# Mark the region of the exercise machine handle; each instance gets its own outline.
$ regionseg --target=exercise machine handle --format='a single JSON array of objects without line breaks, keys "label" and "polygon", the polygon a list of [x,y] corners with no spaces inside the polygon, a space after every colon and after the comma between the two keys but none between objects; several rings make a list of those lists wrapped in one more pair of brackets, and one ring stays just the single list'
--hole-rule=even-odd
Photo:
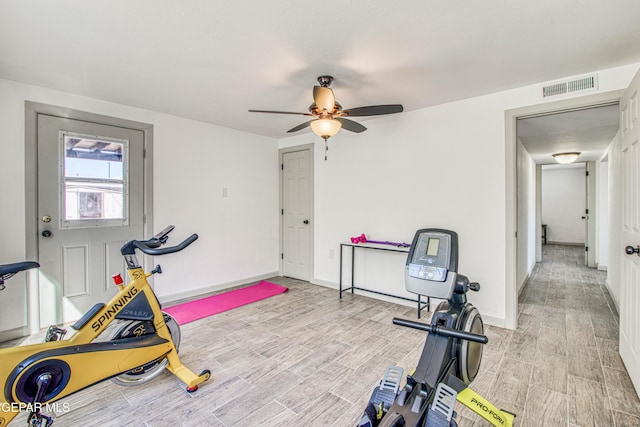
[{"label": "exercise machine handle", "polygon": [[184,249],[199,238],[197,234],[193,234],[178,245],[164,248],[154,248],[150,247],[144,243],[139,241],[132,241],[132,245],[136,248],[141,250],[144,253],[148,255],[156,256],[168,254],[178,252]]},{"label": "exercise machine handle", "polygon": [[197,234],[193,234],[178,245],[164,248],[160,247],[165,244],[168,239],[168,234],[175,228],[172,224],[148,240],[131,240],[121,247],[121,255],[135,255],[135,249],[138,249],[144,253],[149,255],[156,256],[178,252],[184,249],[199,238]]},{"label": "exercise machine handle", "polygon": [[175,227],[174,225],[170,225],[152,237],[152,239],[156,239],[164,242],[168,239],[168,235]]},{"label": "exercise machine handle", "polygon": [[4,290],[5,288],[4,282],[19,272],[34,268],[41,266],[37,262],[29,261],[22,262],[9,264],[0,265],[0,291]]},{"label": "exercise machine handle", "polygon": [[451,337],[471,341],[478,342],[484,344],[488,343],[488,336],[467,332],[431,324],[426,324],[398,318],[394,318],[393,323],[397,325],[403,326],[447,337]]}]

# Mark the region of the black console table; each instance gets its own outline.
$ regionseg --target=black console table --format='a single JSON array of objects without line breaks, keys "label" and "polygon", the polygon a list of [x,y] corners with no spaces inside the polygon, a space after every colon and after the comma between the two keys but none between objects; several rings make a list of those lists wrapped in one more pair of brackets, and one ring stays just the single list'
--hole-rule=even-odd
[{"label": "black console table", "polygon": [[[397,298],[418,303],[417,304],[417,315],[419,319],[421,316],[421,312],[425,307],[430,311],[430,299],[428,296],[426,302],[422,301],[420,294],[416,299],[395,295],[360,287],[356,287],[354,281],[355,249],[360,248],[364,250],[373,250],[393,252],[398,252],[408,254],[410,248],[397,246],[365,243],[340,243],[340,277],[339,281],[340,295],[340,299],[342,299],[342,293],[351,290],[352,295],[356,289],[357,290],[365,291],[390,297]],[[343,288],[343,247],[351,247],[351,286]]]}]

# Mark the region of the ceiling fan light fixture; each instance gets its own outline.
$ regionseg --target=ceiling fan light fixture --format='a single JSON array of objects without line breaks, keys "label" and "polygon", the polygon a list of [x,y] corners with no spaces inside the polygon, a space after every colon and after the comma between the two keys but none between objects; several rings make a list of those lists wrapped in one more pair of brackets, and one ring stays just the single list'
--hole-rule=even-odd
[{"label": "ceiling fan light fixture", "polygon": [[572,163],[576,161],[580,154],[579,152],[565,152],[563,153],[557,153],[552,155],[552,156],[558,163],[563,164],[568,164]]},{"label": "ceiling fan light fixture", "polygon": [[320,118],[311,122],[310,125],[314,133],[319,136],[326,140],[331,137],[338,133],[342,126],[341,121],[331,118]]}]

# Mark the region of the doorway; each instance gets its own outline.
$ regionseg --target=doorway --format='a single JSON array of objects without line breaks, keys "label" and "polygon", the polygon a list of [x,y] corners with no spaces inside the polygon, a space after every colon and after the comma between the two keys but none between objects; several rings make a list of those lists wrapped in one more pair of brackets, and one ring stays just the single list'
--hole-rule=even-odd
[{"label": "doorway", "polygon": [[280,150],[280,165],[281,171],[280,180],[281,234],[281,275],[305,281],[311,281],[313,270],[313,231],[314,227],[313,208],[313,166],[314,144],[309,144]]},{"label": "doorway", "polygon": [[620,217],[611,224],[608,279],[613,283],[619,283],[620,289],[618,294],[619,308],[619,352],[631,380],[630,387],[635,387],[636,392],[640,392],[640,366],[637,349],[640,342],[640,324],[635,307],[640,303],[640,292],[637,292],[640,262],[635,254],[635,246],[623,247],[631,243],[636,246],[640,240],[640,229],[637,225],[639,214],[633,210],[637,205],[639,191],[637,173],[640,157],[637,147],[639,123],[638,119],[637,94],[640,89],[640,74],[638,72],[627,89],[547,104],[506,111],[506,162],[507,178],[506,182],[507,194],[506,212],[507,254],[507,320],[516,323],[517,307],[517,295],[513,281],[517,272],[517,236],[514,232],[517,226],[517,197],[515,181],[516,167],[517,119],[526,115],[561,111],[572,108],[587,108],[608,103],[620,103],[619,112],[619,131],[611,141],[611,148],[606,159],[600,159],[611,162],[608,168],[612,179],[613,199],[611,203],[611,213]]},{"label": "doorway", "polygon": [[110,297],[115,291],[110,279],[111,275],[127,271],[119,251],[121,244],[133,238],[142,238],[150,233],[152,183],[151,166],[152,126],[145,124],[52,106],[27,102],[25,142],[26,158],[26,187],[34,190],[27,196],[26,216],[27,232],[27,258],[38,260],[41,265],[36,284],[31,284],[28,305],[30,330],[76,320],[93,305]]},{"label": "doorway", "polygon": [[[518,266],[518,241],[519,237],[517,233],[518,228],[518,186],[522,183],[518,183],[518,159],[517,152],[518,148],[517,123],[518,119],[526,117],[555,114],[566,111],[590,108],[596,106],[617,104],[624,91],[620,90],[541,104],[506,111],[505,113],[506,191],[506,279],[507,286],[506,293],[506,321],[505,326],[513,329],[517,327]],[[542,236],[541,227],[535,226],[535,237],[531,237],[539,246]],[[540,173],[540,166],[536,170]]]}]

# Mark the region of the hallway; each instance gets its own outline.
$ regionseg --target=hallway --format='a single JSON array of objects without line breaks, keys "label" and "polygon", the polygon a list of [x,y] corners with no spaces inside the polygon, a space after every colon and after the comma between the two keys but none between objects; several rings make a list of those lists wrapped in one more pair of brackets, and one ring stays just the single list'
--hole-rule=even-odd
[{"label": "hallway", "polygon": [[[618,354],[618,314],[605,286],[606,272],[586,267],[584,263],[584,246],[544,245],[543,250],[543,261],[538,264],[519,298],[519,323],[509,347],[521,345],[521,349],[510,348],[506,351],[509,357],[520,356],[520,360],[534,364],[526,403],[524,425],[535,425],[533,415],[546,421],[545,425],[610,426],[640,426],[640,402]],[[532,393],[540,398],[532,399]]]}]

